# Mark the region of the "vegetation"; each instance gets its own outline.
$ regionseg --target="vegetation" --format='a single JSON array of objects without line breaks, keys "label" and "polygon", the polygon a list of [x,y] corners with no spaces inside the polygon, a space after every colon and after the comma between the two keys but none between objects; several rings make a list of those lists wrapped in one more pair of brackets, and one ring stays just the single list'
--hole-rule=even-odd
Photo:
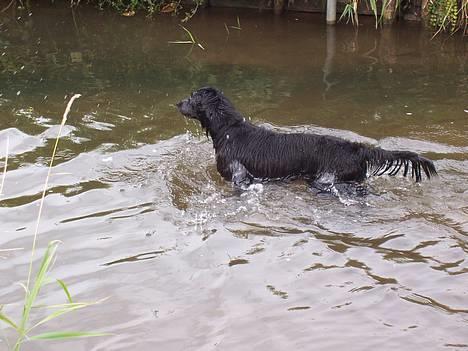
[{"label": "vegetation", "polygon": [[466,34],[468,22],[468,0],[463,0],[459,1],[455,0],[430,0],[428,6],[429,22],[431,26],[440,30],[444,30],[453,32],[461,27]]},{"label": "vegetation", "polygon": [[[423,13],[427,13],[428,25],[436,30],[436,34],[442,31],[454,32],[460,29],[464,34],[468,34],[468,0],[430,0],[426,1],[422,0],[422,9]],[[416,0],[383,0],[378,2],[377,0],[348,0],[341,16],[340,20],[344,19],[354,25],[359,26],[358,9],[362,1],[365,6],[370,9],[375,18],[376,28],[386,20],[392,20],[385,17],[387,13],[395,13],[399,12],[405,7],[409,6],[411,2],[416,2]]]},{"label": "vegetation", "polygon": [[[83,337],[101,336],[107,334],[96,332],[68,331],[55,331],[31,335],[32,331],[54,319],[67,313],[95,304],[96,302],[89,303],[85,302],[74,302],[66,285],[62,280],[57,279],[56,281],[65,294],[68,302],[54,305],[37,305],[36,302],[43,287],[51,282],[48,274],[55,259],[59,241],[51,241],[48,245],[38,269],[33,284],[32,279],[33,264],[36,247],[37,237],[45,196],[48,188],[48,184],[62,129],[65,123],[72,104],[75,99],[81,97],[77,93],[70,100],[66,108],[55,143],[44,186],[40,203],[33,240],[29,265],[28,277],[25,285],[20,283],[25,292],[21,317],[18,323],[1,311],[4,305],[0,305],[0,321],[6,324],[17,332],[17,338],[11,350],[19,351],[23,343],[28,340],[53,339],[53,340]],[[53,310],[47,316],[31,324],[31,315],[33,311],[38,309],[44,309]],[[5,158],[5,164],[1,184],[2,189],[6,175],[7,163],[7,158]]]},{"label": "vegetation", "polygon": [[[112,8],[125,15],[130,16],[134,15],[136,11],[141,11],[145,12],[150,16],[156,13],[172,13],[176,14],[183,13],[184,15],[182,21],[184,22],[191,18],[197,11],[199,6],[203,4],[205,0],[191,0],[189,1],[175,0],[103,0],[86,0],[89,2],[96,2],[100,8],[108,7]],[[72,6],[78,5],[83,0],[70,0]],[[188,11],[187,8],[191,8]]]},{"label": "vegetation", "polygon": [[[355,26],[359,26],[359,8],[363,6],[370,10],[375,17],[376,28],[384,22],[391,22],[395,14],[403,12],[405,8],[422,6],[423,17],[427,19],[427,24],[435,30],[437,34],[442,31],[454,32],[460,29],[464,34],[468,34],[468,0],[346,0],[345,6],[341,15],[340,20],[345,19],[347,23],[350,22]],[[119,12],[125,16],[134,16],[138,10],[151,16],[157,13],[169,13],[183,15],[181,21],[185,22],[195,15],[201,5],[205,4],[210,0],[69,0],[72,7],[76,6],[83,2],[92,3],[96,4],[101,8],[112,8]],[[24,7],[31,0],[11,0],[7,6],[0,10],[2,13],[15,4],[20,7]],[[226,25],[227,32],[229,30]]]}]

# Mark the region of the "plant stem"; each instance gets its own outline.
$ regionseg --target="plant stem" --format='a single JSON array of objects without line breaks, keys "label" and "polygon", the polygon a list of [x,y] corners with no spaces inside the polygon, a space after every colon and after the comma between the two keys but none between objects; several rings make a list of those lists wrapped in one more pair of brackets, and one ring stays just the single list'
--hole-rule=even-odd
[{"label": "plant stem", "polygon": [[7,136],[6,149],[5,158],[5,162],[3,171],[2,180],[0,186],[0,197],[2,196],[3,192],[4,181],[5,181],[7,169],[8,160],[9,142],[9,136]]},{"label": "plant stem", "polygon": [[[75,99],[79,98],[82,95],[78,94],[75,94],[68,103],[63,116],[55,143],[53,151],[49,165],[47,174],[40,202],[39,210],[37,218],[32,246],[30,262],[29,263],[28,279],[27,280],[25,296],[25,301],[28,301],[31,294],[30,290],[29,290],[31,278],[33,261],[36,247],[37,237],[45,197],[47,190],[52,168],[58,145],[59,139],[60,139],[63,127],[65,124],[71,107]],[[15,351],[19,350],[21,344],[26,336],[25,334],[26,330],[26,325],[29,319],[30,310],[32,306],[28,306],[24,305],[23,314],[19,328],[19,332],[20,334],[14,349]]]}]

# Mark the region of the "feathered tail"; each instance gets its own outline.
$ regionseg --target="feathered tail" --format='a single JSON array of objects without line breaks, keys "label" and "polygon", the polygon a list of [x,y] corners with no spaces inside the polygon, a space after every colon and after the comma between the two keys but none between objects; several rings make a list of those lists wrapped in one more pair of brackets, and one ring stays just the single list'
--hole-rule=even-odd
[{"label": "feathered tail", "polygon": [[422,170],[428,179],[432,177],[437,176],[437,172],[432,161],[413,152],[403,151],[390,151],[378,148],[365,148],[361,150],[363,159],[367,162],[367,175],[375,175],[379,176],[385,174],[392,176],[396,175],[403,168],[403,176],[407,176],[411,167],[411,176],[419,183],[422,179]]}]

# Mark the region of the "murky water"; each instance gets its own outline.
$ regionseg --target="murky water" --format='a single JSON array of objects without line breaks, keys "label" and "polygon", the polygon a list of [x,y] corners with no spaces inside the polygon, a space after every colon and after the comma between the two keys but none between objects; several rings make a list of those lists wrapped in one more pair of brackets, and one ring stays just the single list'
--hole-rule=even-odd
[{"label": "murky water", "polygon": [[[327,29],[318,15],[291,14],[280,18],[253,11],[208,10],[186,25],[207,50],[167,42],[186,39],[176,20],[169,16],[150,20],[140,17],[127,18],[83,7],[73,14],[66,8],[42,5],[31,14],[6,12],[0,18],[0,154],[2,166],[8,139],[9,163],[0,204],[0,250],[19,248],[13,251],[0,251],[0,303],[14,316],[20,315],[23,290],[17,283],[26,279],[35,220],[52,147],[66,103],[72,93],[84,94],[73,107],[62,138],[45,203],[38,244],[40,255],[50,240],[62,240],[52,275],[67,282],[74,299],[89,301],[109,297],[108,301],[57,320],[39,330],[97,330],[111,332],[112,336],[63,342],[30,342],[24,350],[179,350],[411,350],[468,350],[468,102],[468,43],[458,36],[429,41],[431,35],[410,24],[374,31],[371,20],[356,32],[343,25]],[[204,84],[219,86],[252,121],[274,128],[331,134],[384,147],[417,151],[433,159],[441,177],[417,185],[406,179],[383,177],[369,181],[377,194],[347,206],[334,197],[315,195],[302,183],[273,183],[241,193],[220,178],[215,169],[212,146],[196,124],[183,120],[172,104]],[[44,291],[43,303],[65,303],[63,291],[52,285]],[[0,329],[0,350],[6,349],[12,330]],[[239,15],[242,30],[224,28],[237,25]]]}]

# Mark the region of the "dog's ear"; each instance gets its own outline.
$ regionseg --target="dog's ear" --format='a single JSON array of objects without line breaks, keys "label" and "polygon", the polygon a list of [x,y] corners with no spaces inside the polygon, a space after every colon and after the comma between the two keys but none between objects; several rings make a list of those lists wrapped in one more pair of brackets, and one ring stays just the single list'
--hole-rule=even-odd
[{"label": "dog's ear", "polygon": [[197,90],[197,93],[204,94],[202,95],[210,97],[222,95],[222,92],[215,88],[214,87],[206,86],[207,87],[203,87]]},{"label": "dog's ear", "polygon": [[213,112],[218,108],[220,103],[223,99],[223,95],[216,89],[211,87],[205,87],[196,91],[194,95],[198,99],[196,99],[200,104],[202,109],[208,112],[208,111]]}]

